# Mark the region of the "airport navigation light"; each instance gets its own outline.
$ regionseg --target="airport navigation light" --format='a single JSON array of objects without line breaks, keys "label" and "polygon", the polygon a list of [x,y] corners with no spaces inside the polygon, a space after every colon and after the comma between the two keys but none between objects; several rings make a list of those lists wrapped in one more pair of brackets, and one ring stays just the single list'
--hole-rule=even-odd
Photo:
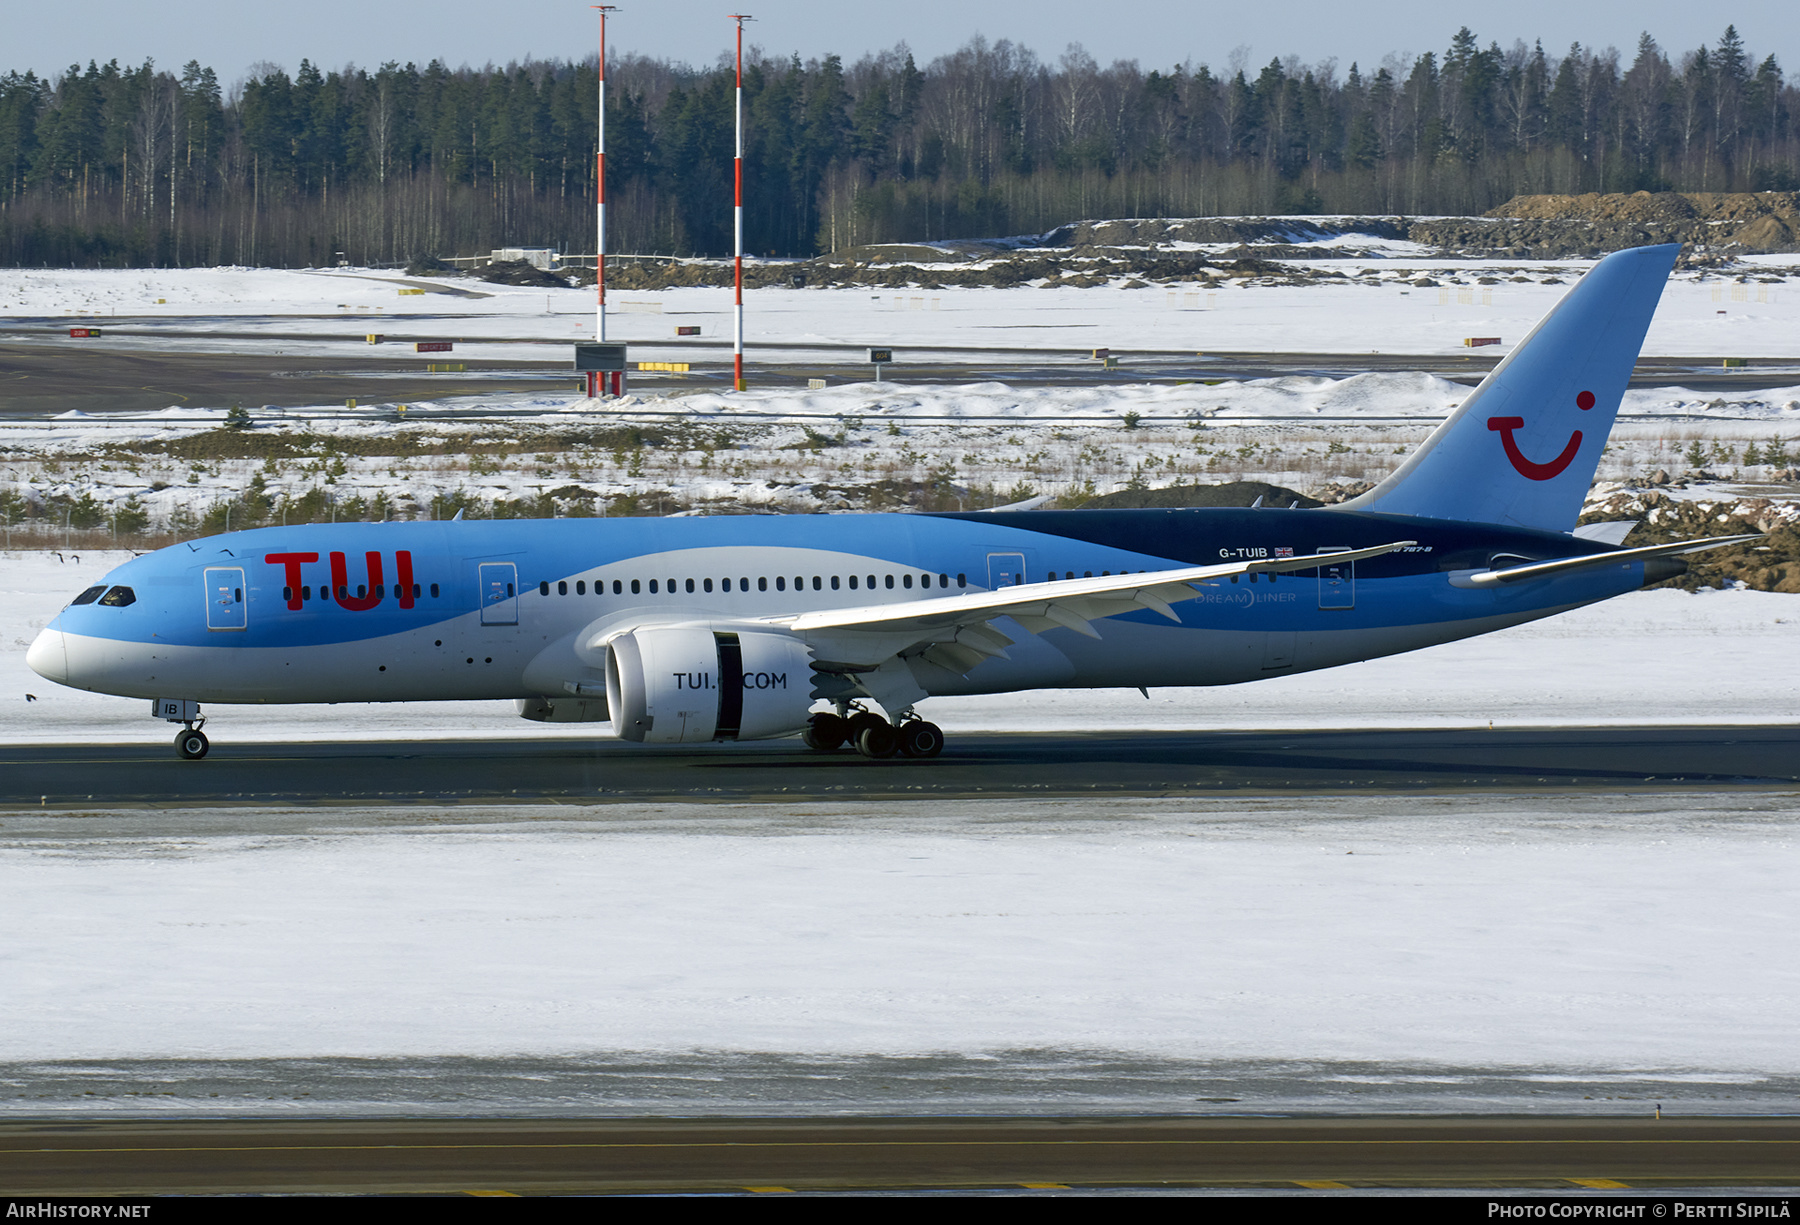
[{"label": "airport navigation light", "polygon": [[742,57],[744,23],[755,18],[745,14],[733,14],[729,17],[736,22],[736,67],[734,189],[735,193],[734,220],[734,389],[740,391],[746,389],[743,365],[743,115]]},{"label": "airport navigation light", "polygon": [[[596,342],[606,342],[605,258],[606,254],[605,137],[606,73],[606,22],[608,13],[618,9],[613,5],[590,5],[599,15],[598,72],[598,107],[597,112],[598,134],[596,173],[597,193],[597,226],[596,271],[597,294],[596,313]],[[593,390],[590,379],[590,395]]]}]

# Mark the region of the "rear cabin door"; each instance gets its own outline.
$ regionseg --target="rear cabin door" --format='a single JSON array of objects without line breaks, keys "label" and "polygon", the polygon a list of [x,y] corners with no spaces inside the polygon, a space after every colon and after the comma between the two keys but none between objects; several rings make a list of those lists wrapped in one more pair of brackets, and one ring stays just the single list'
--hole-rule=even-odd
[{"label": "rear cabin door", "polygon": [[241,631],[247,629],[247,606],[245,600],[244,569],[233,567],[205,568],[204,579],[207,604],[207,626],[210,631]]},{"label": "rear cabin door", "polygon": [[[1336,565],[1324,565],[1319,568],[1319,608],[1323,610],[1353,609],[1355,605],[1355,590],[1354,561],[1346,561]],[[1346,546],[1318,548],[1319,554],[1348,551]]]},{"label": "rear cabin door", "polygon": [[508,562],[480,563],[478,567],[478,584],[480,595],[480,620],[482,625],[509,626],[518,625],[518,593],[516,564]]}]

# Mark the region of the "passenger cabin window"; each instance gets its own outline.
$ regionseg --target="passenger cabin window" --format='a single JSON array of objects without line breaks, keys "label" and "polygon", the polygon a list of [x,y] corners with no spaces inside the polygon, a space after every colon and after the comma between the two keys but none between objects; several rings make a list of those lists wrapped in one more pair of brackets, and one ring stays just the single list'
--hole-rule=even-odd
[{"label": "passenger cabin window", "polygon": [[430,585],[430,595],[434,598],[439,598],[439,584],[434,583]]},{"label": "passenger cabin window", "polygon": [[549,586],[548,581],[540,581],[540,595],[545,596],[549,596]]}]

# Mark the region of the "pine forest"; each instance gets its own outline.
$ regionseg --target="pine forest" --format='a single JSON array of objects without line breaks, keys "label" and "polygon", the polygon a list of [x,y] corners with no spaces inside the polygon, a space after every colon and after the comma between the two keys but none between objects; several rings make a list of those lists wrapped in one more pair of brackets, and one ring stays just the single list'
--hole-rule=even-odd
[{"label": "pine forest", "polygon": [[[1077,44],[1050,62],[1017,43],[977,39],[920,67],[904,45],[847,65],[836,55],[807,63],[753,52],[746,63],[746,243],[752,254],[806,256],[864,244],[1038,233],[1080,218],[1283,214],[1474,215],[1522,193],[1800,190],[1800,93],[1729,25],[1713,45],[1671,53],[1645,32],[1633,51],[1486,45],[1464,27],[1444,51],[1368,65],[1276,59],[1258,68],[1236,54],[1223,72],[1191,63],[1146,70],[1132,60],[1101,66]],[[228,88],[211,68],[88,63],[47,78],[15,70],[0,78],[0,265],[89,267],[374,264],[524,245],[593,252],[597,80],[594,56],[480,68],[386,63],[377,69],[258,66]],[[732,247],[733,67],[699,68],[627,55],[608,60],[607,171],[610,249],[644,254],[723,255]]]}]

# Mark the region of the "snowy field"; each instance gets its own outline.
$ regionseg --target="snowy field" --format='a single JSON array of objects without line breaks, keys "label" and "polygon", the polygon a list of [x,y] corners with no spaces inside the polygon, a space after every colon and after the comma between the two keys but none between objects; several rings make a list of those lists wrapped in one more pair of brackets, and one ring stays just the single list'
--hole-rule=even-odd
[{"label": "snowy field", "polygon": [[[1160,379],[1095,386],[906,385],[907,360],[992,360],[957,348],[1039,351],[1082,372],[1093,347],[1131,351],[1467,354],[1466,337],[1501,337],[1483,356],[1507,353],[1590,263],[1437,259],[1409,244],[1374,243],[1374,255],[1295,263],[1334,276],[1296,285],[1242,277],[1206,285],[923,290],[763,289],[748,292],[751,391],[663,389],[656,374],[636,374],[624,401],[587,402],[573,392],[459,395],[457,375],[445,375],[441,397],[409,403],[404,423],[375,372],[355,411],[336,403],[283,409],[247,405],[259,434],[299,435],[317,454],[261,465],[256,459],[176,460],[158,448],[223,426],[226,404],[114,415],[102,404],[52,420],[0,420],[0,487],[38,508],[84,497],[148,512],[153,527],[189,530],[259,478],[273,504],[326,499],[358,515],[424,517],[434,497],[475,505],[559,497],[558,513],[594,512],[654,489],[657,508],[863,509],[923,483],[966,490],[970,507],[1026,496],[1108,493],[1134,482],[1265,480],[1299,489],[1381,479],[1468,390],[1431,374],[1395,372],[1218,382]],[[9,336],[53,346],[311,352],[354,358],[411,354],[410,345],[367,346],[364,333],[455,338],[457,358],[561,358],[593,328],[591,291],[520,289],[459,278],[424,280],[369,269],[57,271],[0,270],[0,323],[26,328]],[[1794,359],[1792,384],[1746,391],[1668,387],[1629,392],[1599,476],[1610,481],[1706,468],[1744,482],[1780,479],[1800,427],[1800,268],[1791,257],[1746,257],[1732,270],[1680,271],[1670,281],[1644,351],[1716,366],[1724,357]],[[723,361],[723,348],[680,349],[674,328],[699,326],[708,344],[729,339],[729,290],[611,294],[609,336],[632,342],[634,359]],[[816,344],[893,346],[900,359],[884,384],[857,382],[811,391],[757,385],[758,363],[817,362]],[[571,431],[659,427],[659,442],[629,449],[614,440],[567,441]],[[52,322],[112,320],[101,340],[70,341]],[[477,439],[479,454],[444,453],[450,437]]]},{"label": "snowy field", "polygon": [[557,1111],[1030,1110],[1484,1109],[1645,1114],[1655,1101],[1687,1113],[1787,1110],[1800,1079],[1800,897],[1792,796],[1559,797],[971,802],[892,808],[842,804],[356,811],[160,812],[8,816],[0,835],[0,1098],[25,1112]]},{"label": "snowy field", "polygon": [[[1531,624],[1406,655],[1232,687],[1152,690],[1148,701],[1135,690],[1079,690],[925,700],[920,711],[950,731],[1071,731],[1112,728],[1219,729],[1517,726],[1784,723],[1800,719],[1800,596],[1741,590],[1689,593],[1662,590],[1636,593]],[[65,689],[32,674],[23,661],[29,642],[69,599],[128,556],[17,551],[0,554],[0,737],[12,743],[159,741],[170,729],[149,717],[148,702]],[[209,733],[219,742],[492,736],[592,738],[596,729],[579,725],[552,727],[518,719],[510,702],[431,703],[209,708]]]},{"label": "snowy field", "polygon": [[[1437,259],[1396,249],[1386,258],[1283,262],[1343,276],[1296,286],[1243,277],[1218,283],[1085,288],[806,289],[764,288],[745,291],[746,343],[759,360],[815,360],[781,348],[783,344],[892,345],[903,366],[909,355],[955,360],[946,348],[1167,350],[1177,352],[1458,353],[1469,336],[1500,336],[1506,353],[1593,262]],[[140,335],[82,342],[137,347],[202,344],[210,351],[263,348],[276,339],[285,352],[390,352],[366,346],[359,334],[374,331],[456,338],[458,355],[481,358],[530,356],[504,341],[562,346],[593,334],[593,291],[507,287],[463,278],[411,279],[400,273],[362,269],[296,270],[221,268],[112,271],[0,269],[0,321],[42,319],[130,322],[132,328],[258,333],[259,339],[182,341]],[[1732,271],[1681,271],[1672,276],[1645,344],[1646,356],[1800,358],[1800,262],[1792,256],[1746,256]],[[684,360],[674,328],[699,325],[701,341],[730,342],[732,291],[726,287],[609,293],[609,340],[630,342],[636,360]],[[350,343],[300,339],[299,334],[344,329],[358,337]],[[1431,278],[1437,284],[1420,288],[1407,278]]]}]

